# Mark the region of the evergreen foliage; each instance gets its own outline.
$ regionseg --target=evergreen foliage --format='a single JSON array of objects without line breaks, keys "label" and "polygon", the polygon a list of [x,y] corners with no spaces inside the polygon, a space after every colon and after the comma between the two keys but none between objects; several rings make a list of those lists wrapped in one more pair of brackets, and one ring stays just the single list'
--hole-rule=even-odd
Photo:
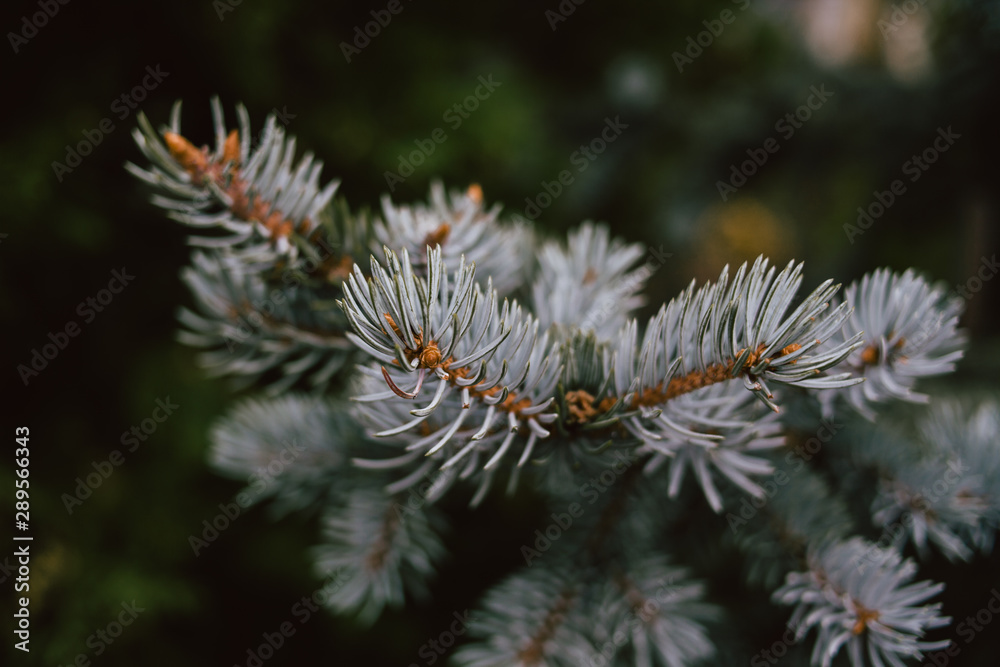
[{"label": "evergreen foliage", "polygon": [[[693,282],[643,323],[634,316],[652,269],[641,246],[613,238],[606,226],[587,222],[560,244],[486,206],[479,186],[452,192],[435,183],[428,202],[402,206],[385,196],[378,216],[352,210],[319,180],[321,165],[308,154],[296,160],[296,145],[270,117],[256,140],[245,109],[237,108],[238,129],[227,132],[220,104],[214,100],[215,146],[197,148],[180,134],[180,106],[160,132],[142,116],[134,136],[150,165],[128,169],[157,190],[152,202],[192,229],[193,259],[183,273],[195,306],[181,311],[182,341],[203,348],[205,366],[272,395],[239,403],[214,428],[212,462],[222,473],[239,478],[258,473],[247,492],[283,511],[319,511],[323,518],[323,542],[315,549],[316,570],[341,582],[327,606],[370,623],[387,607],[427,594],[443,559],[447,517],[436,501],[455,493],[477,506],[489,495],[529,488],[547,499],[558,530],[540,529],[538,541],[520,548],[526,564],[485,594],[467,643],[452,657],[455,665],[690,665],[732,651],[711,624],[729,612],[688,572],[697,562],[675,548],[684,515],[706,504],[712,511],[698,530],[720,545],[733,542],[744,559],[747,585],[764,587],[777,603],[795,606],[791,621],[797,639],[812,642],[812,664],[825,666],[842,653],[854,667],[896,665],[948,644],[933,632],[949,622],[931,600],[945,584],[914,580],[918,565],[902,553],[911,543],[922,560],[934,549],[957,561],[991,549],[1000,520],[1000,421],[995,401],[972,406],[915,393],[918,379],[950,372],[963,353],[964,336],[956,327],[963,304],[913,270],[879,269],[842,291],[832,279],[802,294],[803,264],[776,266],[763,256],[700,286]],[[869,424],[890,401],[930,402],[916,428]],[[870,512],[858,517],[854,493],[865,473],[872,482]],[[893,534],[883,545],[851,535],[872,523]],[[850,423],[846,440],[819,417]]]}]

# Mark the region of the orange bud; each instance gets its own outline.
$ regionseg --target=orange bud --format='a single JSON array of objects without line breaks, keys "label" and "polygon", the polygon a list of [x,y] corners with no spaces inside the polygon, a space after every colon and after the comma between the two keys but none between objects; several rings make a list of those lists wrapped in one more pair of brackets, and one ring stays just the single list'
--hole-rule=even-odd
[{"label": "orange bud", "polygon": [[432,232],[428,233],[425,239],[425,244],[432,247],[445,244],[450,235],[451,227],[446,221],[440,225],[437,229]]},{"label": "orange bud", "polygon": [[431,341],[428,345],[421,350],[418,357],[421,365],[426,368],[435,368],[441,363],[442,355],[435,341]]},{"label": "orange bud", "polygon": [[878,345],[872,344],[864,349],[862,352],[861,357],[862,362],[867,365],[874,365],[878,363],[880,355]]},{"label": "orange bud", "polygon": [[223,149],[223,162],[231,162],[234,166],[238,166],[240,158],[240,153],[239,136],[237,130],[232,130],[226,138]]},{"label": "orange bud", "polygon": [[191,175],[198,175],[207,168],[207,158],[204,152],[199,150],[184,137],[176,133],[170,132],[165,132],[164,137],[168,149],[172,157]]},{"label": "orange bud", "polygon": [[466,194],[468,198],[478,205],[482,203],[483,199],[483,192],[481,186],[478,184],[474,183],[469,186]]}]

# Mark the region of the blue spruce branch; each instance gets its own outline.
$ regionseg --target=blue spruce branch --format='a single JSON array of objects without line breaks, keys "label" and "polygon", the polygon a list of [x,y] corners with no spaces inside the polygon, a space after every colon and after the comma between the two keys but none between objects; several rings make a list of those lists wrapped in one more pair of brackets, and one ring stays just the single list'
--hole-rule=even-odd
[{"label": "blue spruce branch", "polygon": [[[922,558],[932,546],[955,561],[991,551],[1000,520],[1000,409],[994,399],[977,405],[937,400],[910,428],[865,423],[892,402],[927,403],[916,381],[951,371],[963,354],[964,335],[956,326],[963,305],[914,271],[876,270],[842,292],[831,279],[802,296],[803,264],[774,265],[763,256],[700,286],[693,282],[643,323],[635,315],[655,266],[642,264],[643,248],[613,237],[606,225],[586,222],[563,242],[545,239],[522,220],[485,203],[480,186],[450,192],[435,181],[427,202],[398,203],[385,196],[375,215],[333,199],[338,182],[321,183],[321,164],[308,154],[296,158],[296,144],[271,117],[255,139],[246,109],[237,106],[238,129],[227,130],[220,102],[213,100],[214,144],[199,148],[180,133],[180,104],[160,131],[141,115],[134,137],[149,166],[126,168],[157,191],[152,202],[192,230],[192,263],[182,273],[193,303],[180,311],[182,341],[200,348],[208,369],[271,395],[238,403],[213,428],[211,462],[223,474],[245,481],[248,502],[267,500],[278,513],[321,511],[324,537],[314,553],[329,609],[371,623],[385,609],[425,595],[445,554],[446,513],[437,505],[448,494],[462,494],[476,507],[504,480],[509,494],[527,486],[547,500],[559,534],[522,549],[526,565],[486,593],[468,642],[453,655],[456,666],[621,665],[682,667],[738,651],[732,632],[714,632],[713,590],[688,577],[690,534],[735,544],[749,584],[772,589],[775,603],[792,605],[797,640],[813,635],[812,663],[827,667],[843,648],[853,667],[895,665],[944,645],[924,636],[947,623],[938,603],[925,604],[944,584],[912,583],[917,565],[900,554],[911,543]],[[821,412],[848,421],[850,437],[819,441],[823,452],[797,460],[793,429],[808,433]],[[893,535],[884,547],[850,534],[870,522]],[[951,469],[955,483],[938,484]]]}]

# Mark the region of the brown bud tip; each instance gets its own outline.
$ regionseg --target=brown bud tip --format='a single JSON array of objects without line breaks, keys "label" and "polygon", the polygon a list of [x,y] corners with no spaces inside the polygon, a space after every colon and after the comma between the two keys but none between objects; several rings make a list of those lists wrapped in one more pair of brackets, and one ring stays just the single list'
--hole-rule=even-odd
[{"label": "brown bud tip", "polygon": [[273,211],[261,222],[270,232],[270,237],[272,241],[283,238],[289,237],[293,231],[294,226],[292,221],[285,218],[283,214],[278,210]]},{"label": "brown bud tip", "polygon": [[867,365],[874,365],[878,363],[880,355],[878,345],[872,344],[864,349],[862,352],[861,357],[862,362]]},{"label": "brown bud tip", "polygon": [[445,244],[450,235],[451,227],[446,221],[440,225],[437,229],[427,234],[424,244],[432,247]]},{"label": "brown bud tip", "polygon": [[237,130],[232,130],[226,138],[223,149],[223,162],[231,162],[234,166],[238,166],[240,157],[240,148],[239,135]]},{"label": "brown bud tip", "polygon": [[419,354],[419,360],[421,365],[426,368],[435,368],[440,364],[442,355],[435,341],[431,341]]},{"label": "brown bud tip", "polygon": [[481,186],[479,184],[473,183],[468,187],[467,194],[468,198],[472,200],[477,205],[482,203],[483,199],[483,194]]},{"label": "brown bud tip", "polygon": [[184,137],[176,133],[170,132],[165,132],[164,137],[168,149],[172,157],[187,171],[193,175],[202,171],[207,167],[207,159],[204,153],[200,151]]}]

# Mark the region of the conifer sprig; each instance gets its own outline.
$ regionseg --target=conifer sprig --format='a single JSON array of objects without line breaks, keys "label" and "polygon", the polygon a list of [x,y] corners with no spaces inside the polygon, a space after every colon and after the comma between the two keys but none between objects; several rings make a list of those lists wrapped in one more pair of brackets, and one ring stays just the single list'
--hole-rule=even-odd
[{"label": "conifer sprig", "polygon": [[182,277],[194,294],[194,308],[181,308],[178,319],[187,327],[177,335],[183,343],[205,349],[200,360],[212,375],[232,375],[238,387],[261,382],[267,384],[269,393],[276,394],[304,379],[307,386],[322,391],[343,368],[355,348],[343,333],[345,325],[342,314],[329,304],[323,305],[317,293],[300,284],[278,287],[265,281],[258,272],[252,271],[242,264],[229,262],[217,254],[200,251],[193,254],[191,265],[183,270]]},{"label": "conifer sprig", "polygon": [[621,321],[645,301],[639,294],[652,271],[645,266],[629,270],[644,253],[640,244],[628,244],[617,238],[612,238],[608,226],[585,222],[576,230],[570,232],[565,246],[553,241],[546,242],[538,251],[538,274],[532,289],[533,307],[544,329],[556,324],[566,333],[574,330],[593,331],[602,339],[609,339],[616,333]]},{"label": "conifer sprig", "polygon": [[434,506],[426,506],[419,512],[405,514],[399,510],[401,499],[384,493],[361,483],[348,491],[343,502],[331,506],[324,520],[324,542],[315,549],[317,571],[325,575],[335,573],[340,585],[326,599],[326,605],[339,612],[354,615],[360,623],[370,624],[379,616],[384,607],[401,607],[406,591],[418,597],[427,596],[427,584],[444,552],[440,534],[444,527],[442,514]]},{"label": "conifer sprig", "polygon": [[927,557],[931,543],[950,560],[970,560],[976,550],[989,554],[997,530],[1000,526],[1000,484],[996,481],[1000,472],[1000,410],[994,401],[987,401],[975,407],[955,400],[941,399],[912,427],[896,423],[878,428],[872,439],[883,445],[874,451],[887,453],[874,457],[881,479],[878,492],[872,505],[872,520],[891,538],[891,546],[900,549],[910,540],[923,560]]},{"label": "conifer sprig", "polygon": [[307,153],[295,164],[295,138],[287,138],[273,115],[268,118],[257,144],[253,146],[248,113],[243,106],[237,106],[238,128],[227,132],[220,101],[213,97],[212,110],[215,133],[215,148],[197,147],[180,133],[180,102],[175,104],[169,126],[161,133],[156,131],[142,113],[138,118],[139,128],[133,132],[134,139],[152,166],[146,169],[131,164],[125,165],[132,173],[165,193],[154,197],[152,202],[167,211],[169,216],[191,227],[217,230],[223,234],[191,236],[192,245],[227,250],[246,260],[272,266],[279,258],[294,259],[298,253],[298,245],[316,228],[319,215],[330,201],[338,185],[336,181],[320,187],[322,164]]},{"label": "conifer sprig", "polygon": [[[964,308],[963,299],[946,293],[943,286],[931,284],[911,269],[898,273],[885,269],[879,269],[848,286],[844,293],[844,302],[851,310],[851,314],[835,337],[835,342],[844,341],[859,331],[864,331],[863,344],[854,349],[834,370],[866,380],[841,394],[853,408],[871,420],[875,415],[872,405],[894,399],[912,402],[927,402],[928,396],[912,391],[917,379],[951,372],[963,354],[965,335],[957,329],[958,318]],[[835,395],[823,396],[828,413],[832,413]]]},{"label": "conifer sprig", "polygon": [[[357,396],[361,409],[386,426],[374,434],[379,437],[402,436],[406,449],[432,457],[452,442],[463,445],[441,464],[448,468],[470,455],[492,453],[482,466],[491,469],[510,450],[519,432],[528,437],[517,463],[521,467],[528,460],[538,438],[549,437],[548,425],[557,417],[550,409],[559,372],[559,351],[549,349],[547,335],[539,336],[535,318],[524,314],[516,301],[500,304],[490,281],[484,290],[474,279],[475,267],[462,263],[451,276],[447,271],[439,247],[426,249],[427,278],[416,275],[405,248],[401,257],[386,248],[386,268],[372,260],[372,279],[366,280],[357,267],[345,285],[345,298],[340,302],[353,328],[351,339],[380,363],[379,371],[388,390]],[[393,400],[414,401],[403,420],[392,424]],[[407,434],[423,424],[430,433]],[[425,390],[425,383],[436,381],[436,387]],[[438,419],[447,412],[448,420]]]},{"label": "conifer sprig", "polygon": [[523,223],[501,221],[499,204],[486,209],[482,188],[474,183],[465,192],[454,191],[449,194],[439,181],[431,184],[429,202],[403,205],[395,203],[386,195],[382,199],[381,215],[373,224],[372,252],[380,255],[384,246],[398,253],[407,250],[415,272],[422,277],[427,275],[427,267],[424,263],[426,247],[440,247],[442,260],[449,271],[454,271],[464,262],[476,264],[478,275],[491,281],[500,296],[508,296],[521,285],[530,273],[534,238],[531,228]]},{"label": "conifer sprig", "polygon": [[625,397],[630,410],[621,421],[634,437],[661,456],[673,459],[668,494],[676,497],[685,470],[690,466],[714,511],[722,511],[721,497],[712,479],[711,467],[752,495],[762,495],[761,487],[750,478],[773,472],[769,463],[746,452],[780,446],[779,425],[746,399],[752,394],[775,413],[779,410],[770,385],[830,389],[842,388],[860,382],[846,373],[831,375],[823,373],[846,358],[860,343],[860,333],[824,351],[819,349],[842,324],[849,313],[844,304],[831,310],[828,303],[838,287],[826,280],[787,315],[801,281],[802,264],[789,263],[780,273],[761,256],[751,267],[744,263],[730,281],[727,266],[716,283],[708,283],[695,290],[694,282],[650,320],[640,344],[637,323],[633,320],[622,329],[611,372],[619,396]]},{"label": "conifer sprig", "polygon": [[832,309],[829,302],[839,287],[828,279],[804,299],[791,313],[786,315],[801,283],[802,264],[789,263],[780,273],[762,256],[751,267],[743,263],[730,282],[726,266],[716,283],[707,283],[695,291],[694,284],[659,310],[647,327],[641,346],[636,346],[637,326],[633,320],[624,329],[616,359],[615,379],[620,393],[636,391],[636,407],[651,408],[678,396],[731,378],[742,378],[744,386],[772,410],[779,411],[768,383],[809,388],[840,388],[859,383],[847,373],[828,375],[823,372],[837,365],[860,345],[860,331],[824,351],[818,350],[849,316],[849,308],[844,304]]},{"label": "conifer sprig", "polygon": [[916,565],[910,560],[905,561],[894,551],[885,552],[881,561],[868,567],[859,567],[873,547],[859,537],[831,544],[813,550],[809,557],[809,571],[788,574],[785,585],[774,593],[775,602],[796,606],[789,626],[795,628],[797,638],[801,639],[815,627],[819,633],[810,659],[814,667],[829,667],[834,657],[845,646],[853,667],[901,665],[901,658],[920,658],[923,652],[946,648],[950,641],[922,641],[927,630],[945,626],[951,619],[939,614],[941,604],[921,604],[942,590],[943,584],[924,581],[909,584],[916,572]]}]

